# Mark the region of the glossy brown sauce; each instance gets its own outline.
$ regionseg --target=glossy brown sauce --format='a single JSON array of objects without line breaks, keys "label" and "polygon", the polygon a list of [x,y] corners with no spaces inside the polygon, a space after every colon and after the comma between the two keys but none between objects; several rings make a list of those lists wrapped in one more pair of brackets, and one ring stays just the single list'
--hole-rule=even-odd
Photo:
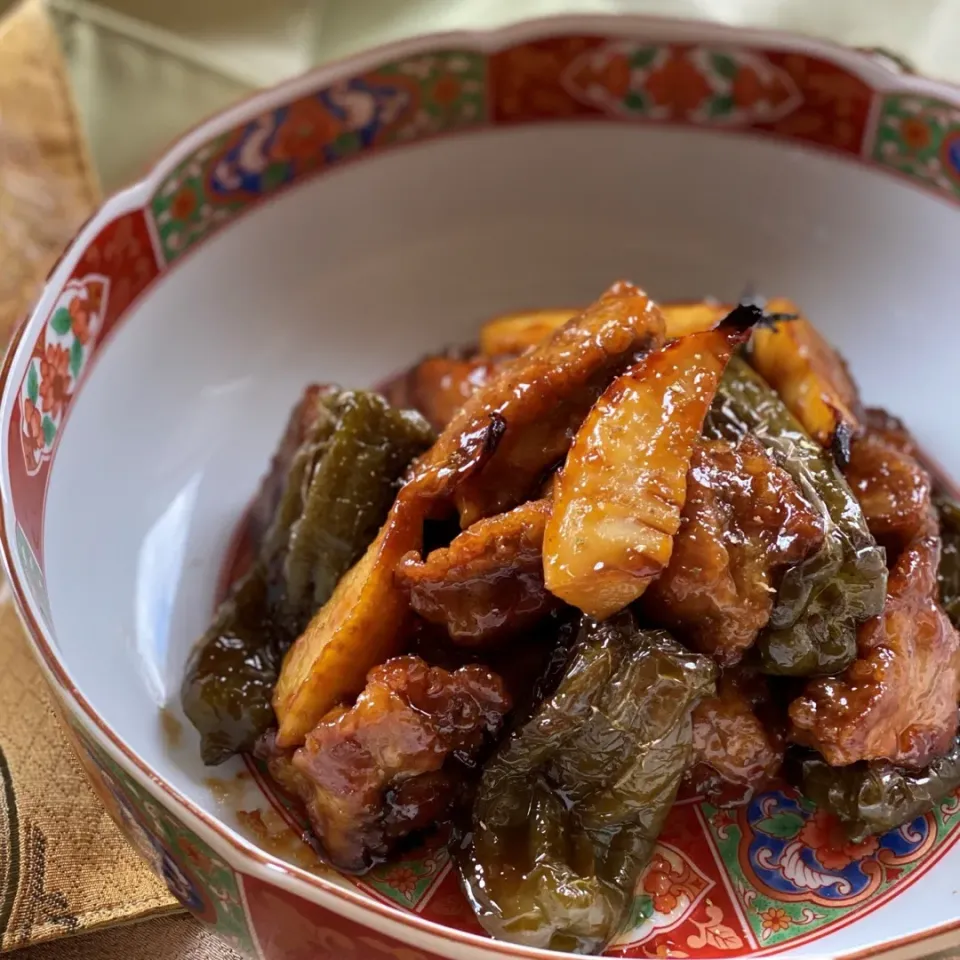
[{"label": "glossy brown sauce", "polygon": [[249,770],[242,770],[231,778],[211,777],[204,779],[204,785],[209,789],[214,800],[217,804],[233,813],[243,833],[265,851],[316,874],[333,875],[334,871],[315,852],[304,835],[292,827],[273,806],[261,787],[257,784],[261,792],[258,797],[263,803],[252,809],[244,809],[250,805],[251,789],[255,782]]},{"label": "glossy brown sauce", "polygon": [[217,777],[208,777],[202,782],[210,791],[216,803],[225,807],[234,808],[242,800],[251,777],[247,771],[240,771],[233,777],[228,779]]},{"label": "glossy brown sauce", "polygon": [[171,749],[175,749],[179,747],[182,741],[183,727],[181,722],[169,707],[163,707],[160,711],[160,725],[165,744]]},{"label": "glossy brown sauce", "polygon": [[252,811],[242,810],[236,811],[236,817],[242,829],[261,849],[297,866],[319,875],[332,875],[336,872],[321,859],[308,843],[303,835],[292,829],[272,807],[266,806]]}]

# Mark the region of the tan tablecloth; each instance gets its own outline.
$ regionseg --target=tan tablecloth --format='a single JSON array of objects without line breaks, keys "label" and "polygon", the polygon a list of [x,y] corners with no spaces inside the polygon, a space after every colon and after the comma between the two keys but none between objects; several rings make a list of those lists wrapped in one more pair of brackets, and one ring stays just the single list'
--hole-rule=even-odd
[{"label": "tan tablecloth", "polygon": [[[56,940],[24,951],[23,957],[122,960],[197,957],[233,960],[235,954],[215,942],[186,916],[169,916],[180,907],[125,841],[87,785],[82,772],[59,729],[44,682],[30,652],[4,584],[0,600],[0,946],[4,949]],[[0,336],[4,340],[28,307],[56,256],[97,202],[99,192],[69,92],[69,82],[49,20],[39,3],[31,0],[0,24]],[[155,916],[164,918],[130,927],[129,922]]]}]

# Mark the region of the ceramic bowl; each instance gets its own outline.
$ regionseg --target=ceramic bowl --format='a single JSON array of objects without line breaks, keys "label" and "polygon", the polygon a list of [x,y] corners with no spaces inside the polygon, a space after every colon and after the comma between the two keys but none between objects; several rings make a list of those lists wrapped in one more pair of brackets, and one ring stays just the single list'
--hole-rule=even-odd
[{"label": "ceramic bowl", "polygon": [[[795,298],[849,357],[867,400],[897,411],[952,473],[959,475],[956,257],[960,242],[960,89],[908,76],[884,58],[799,37],[653,19],[590,17],[532,21],[494,32],[431,36],[398,43],[322,69],[252,98],[203,124],[175,145],[143,179],[108,202],[88,221],[52,273],[37,307],[17,335],[3,366],[2,543],[12,587],[79,754],[111,814],[188,909],[250,956],[282,960],[316,957],[479,960],[550,955],[485,939],[466,908],[443,845],[435,842],[359,879],[335,876],[300,840],[297,814],[262,787],[261,772],[240,762],[205,771],[176,699],[185,657],[209,617],[228,544],[300,389],[310,380],[369,385],[437,345],[469,340],[486,316],[527,306],[586,302],[618,276],[634,279],[660,298],[737,297],[747,286]],[[905,957],[943,948],[960,930],[960,799],[883,837],[846,844],[824,816],[783,788],[729,813],[696,801],[677,806],[637,892],[630,925],[610,951],[625,956],[731,957],[776,952],[850,957],[874,949]]]}]

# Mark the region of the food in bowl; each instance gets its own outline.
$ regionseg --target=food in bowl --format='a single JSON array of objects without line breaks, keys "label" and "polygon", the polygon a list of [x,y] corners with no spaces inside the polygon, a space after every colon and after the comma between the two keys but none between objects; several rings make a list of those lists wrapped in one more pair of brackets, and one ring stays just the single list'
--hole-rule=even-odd
[{"label": "food in bowl", "polygon": [[742,803],[778,776],[791,779],[856,841],[913,819],[960,785],[960,633],[960,508],[928,470],[906,427],[882,410],[865,409],[843,361],[790,302],[657,305],[637,287],[621,281],[583,311],[555,310],[499,318],[482,327],[478,348],[430,356],[377,392],[310,386],[296,407],[246,523],[253,559],[231,588],[188,665],[181,698],[210,765],[250,751],[264,762],[275,783],[304,806],[320,848],[339,869],[363,872],[439,822],[453,822],[451,845],[465,894],[485,930],[508,941],[575,952],[599,952],[616,936],[669,809],[682,793],[704,795],[720,806]]}]

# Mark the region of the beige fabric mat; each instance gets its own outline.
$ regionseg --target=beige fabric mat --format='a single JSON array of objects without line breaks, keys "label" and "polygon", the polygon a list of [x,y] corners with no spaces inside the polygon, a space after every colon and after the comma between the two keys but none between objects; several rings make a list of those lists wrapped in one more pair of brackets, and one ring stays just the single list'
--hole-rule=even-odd
[{"label": "beige fabric mat", "polygon": [[[184,914],[117,927],[90,935],[35,946],[15,953],[14,960],[241,960],[240,956],[211,935],[204,932],[196,921]],[[316,960],[333,960],[333,958],[317,957]]]},{"label": "beige fabric mat", "polygon": [[[48,690],[30,652],[4,583],[0,608],[0,782],[0,923],[0,948],[8,950],[179,910],[174,898],[127,844],[97,800],[59,729]],[[59,252],[97,202],[99,193],[79,130],[54,32],[40,3],[30,0],[0,24],[0,336],[3,342],[28,308]],[[235,958],[233,952],[223,948],[186,917],[169,917],[136,926],[123,926],[95,935],[32,948],[21,955],[31,958],[123,958]]]},{"label": "beige fabric mat", "polygon": [[28,2],[0,21],[0,264],[0,333],[5,341],[14,320],[20,318],[34,299],[47,270],[63,246],[98,201],[99,192],[69,96],[67,76],[59,54],[56,37],[39,2]]}]

